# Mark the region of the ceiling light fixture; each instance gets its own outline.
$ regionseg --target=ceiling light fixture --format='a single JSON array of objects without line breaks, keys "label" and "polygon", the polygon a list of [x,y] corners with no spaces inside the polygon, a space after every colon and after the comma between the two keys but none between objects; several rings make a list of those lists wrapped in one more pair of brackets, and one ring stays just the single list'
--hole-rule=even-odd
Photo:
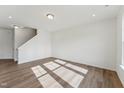
[{"label": "ceiling light fixture", "polygon": [[12,16],[8,16],[9,19],[12,19]]},{"label": "ceiling light fixture", "polygon": [[91,15],[94,17],[97,15],[93,14]]},{"label": "ceiling light fixture", "polygon": [[16,25],[13,25],[14,28],[20,28]]},{"label": "ceiling light fixture", "polygon": [[18,26],[14,26],[14,28],[20,28]]},{"label": "ceiling light fixture", "polygon": [[53,20],[54,19],[54,15],[52,14],[47,14],[46,17],[47,15],[48,19]]}]

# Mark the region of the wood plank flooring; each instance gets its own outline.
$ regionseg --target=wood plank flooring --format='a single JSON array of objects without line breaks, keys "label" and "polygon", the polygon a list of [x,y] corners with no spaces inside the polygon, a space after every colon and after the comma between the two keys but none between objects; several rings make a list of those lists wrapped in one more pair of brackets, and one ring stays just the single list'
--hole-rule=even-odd
[{"label": "wood plank flooring", "polygon": [[[54,73],[43,65],[45,63],[52,61],[53,61],[57,58],[48,58],[40,60],[39,60],[27,63],[21,64],[17,64],[11,60],[0,60],[0,87],[3,88],[42,88],[43,86],[38,80],[37,78],[31,69],[31,67],[39,65],[48,72],[48,74],[52,76],[57,82],[63,86],[61,87],[69,88],[67,87],[71,88],[72,86],[70,84],[59,77]],[[80,83],[78,87],[81,88],[121,88],[123,87],[116,73],[116,72],[104,69],[94,67],[77,63],[72,62],[64,60],[65,61],[68,63],[87,69],[88,69],[88,73],[84,76],[84,78]],[[74,70],[69,68],[64,65],[62,65],[62,66],[79,74],[82,75],[82,74],[77,71]]]}]

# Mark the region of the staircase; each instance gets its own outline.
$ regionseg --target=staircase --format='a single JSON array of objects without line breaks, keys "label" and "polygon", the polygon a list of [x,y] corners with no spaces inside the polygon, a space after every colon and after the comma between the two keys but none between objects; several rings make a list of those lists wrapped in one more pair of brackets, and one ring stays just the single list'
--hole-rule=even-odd
[{"label": "staircase", "polygon": [[17,61],[18,63],[19,58],[18,60],[18,56],[19,50],[18,49],[22,46],[33,38],[37,35],[37,30],[36,29],[27,27],[21,28],[17,27],[19,28],[14,28],[14,61]]}]

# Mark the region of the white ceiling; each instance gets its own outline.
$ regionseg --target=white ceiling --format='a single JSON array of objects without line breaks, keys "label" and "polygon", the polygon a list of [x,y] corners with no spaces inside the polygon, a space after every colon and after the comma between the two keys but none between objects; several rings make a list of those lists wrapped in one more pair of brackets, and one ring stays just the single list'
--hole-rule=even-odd
[{"label": "white ceiling", "polygon": [[[40,29],[48,31],[55,31],[66,28],[73,27],[74,25],[78,25],[82,24],[89,23],[96,21],[104,20],[109,18],[113,18],[116,17],[118,12],[120,8],[120,6],[112,6],[106,7],[102,5],[87,5],[89,6],[85,5],[79,6],[75,5],[67,6],[53,6],[49,5],[45,6],[46,5],[36,6],[28,6],[30,5],[24,6],[16,6],[12,5],[10,6],[0,6],[0,27],[7,28],[11,28],[12,25],[15,25],[29,27]],[[51,13],[55,15],[55,16],[54,20],[49,20],[46,16],[47,13]],[[8,16],[12,16],[14,18],[10,19],[8,18]],[[93,14],[97,15],[94,17],[92,17],[92,13]]]}]

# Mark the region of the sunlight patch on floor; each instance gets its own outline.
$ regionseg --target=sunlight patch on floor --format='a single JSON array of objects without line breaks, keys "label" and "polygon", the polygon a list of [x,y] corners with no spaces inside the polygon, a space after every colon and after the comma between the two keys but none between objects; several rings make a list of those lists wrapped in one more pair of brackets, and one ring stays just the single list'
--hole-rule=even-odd
[{"label": "sunlight patch on floor", "polygon": [[[47,63],[44,63],[43,66],[44,66],[48,69],[58,77],[63,80],[65,80],[62,82],[65,82],[69,84],[71,86],[75,88],[79,87],[79,86],[81,82],[84,78],[84,76],[80,74],[79,73],[80,72],[84,74],[85,75],[87,74],[88,70],[78,66],[65,62],[61,60],[55,60],[55,62],[51,61]],[[46,88],[60,88],[64,87],[58,82],[60,81],[50,75],[44,68],[39,65],[36,66],[32,67],[31,68],[35,75],[38,79],[41,85]],[[79,72],[77,73],[78,72],[72,71],[74,70],[75,70]],[[67,68],[71,68],[71,69],[70,69]],[[70,70],[72,69],[74,69],[72,70]]]}]

